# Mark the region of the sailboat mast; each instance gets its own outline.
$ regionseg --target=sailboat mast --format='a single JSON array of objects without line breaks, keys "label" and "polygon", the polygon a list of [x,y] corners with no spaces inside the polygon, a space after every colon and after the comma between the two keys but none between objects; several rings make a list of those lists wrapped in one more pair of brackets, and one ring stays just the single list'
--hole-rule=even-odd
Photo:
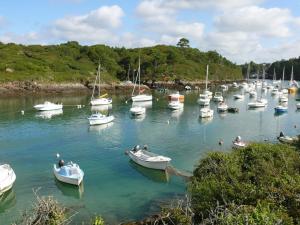
[{"label": "sailboat mast", "polygon": [[140,93],[140,55],[139,58],[139,64],[138,69],[139,83],[139,95]]},{"label": "sailboat mast", "polygon": [[293,69],[293,65],[292,67],[291,76],[291,80],[289,81],[293,82],[293,78],[294,74]]},{"label": "sailboat mast", "polygon": [[129,77],[130,71],[130,63],[129,65],[127,75],[127,81],[130,81]]},{"label": "sailboat mast", "polygon": [[101,68],[101,64],[99,62],[98,69],[99,82],[98,85],[99,85],[98,89],[99,93],[99,98],[100,96],[100,83],[101,71],[100,73]]},{"label": "sailboat mast", "polygon": [[208,75],[209,65],[207,65],[206,72],[206,84],[205,88],[207,91],[208,85]]},{"label": "sailboat mast", "polygon": [[250,68],[250,64],[249,62],[247,70],[247,74],[246,81],[249,82]]},{"label": "sailboat mast", "polygon": [[283,68],[283,72],[281,85],[281,89],[283,89],[283,85],[285,73],[285,65]]},{"label": "sailboat mast", "polygon": [[276,79],[275,65],[274,67],[273,80],[274,82]]}]

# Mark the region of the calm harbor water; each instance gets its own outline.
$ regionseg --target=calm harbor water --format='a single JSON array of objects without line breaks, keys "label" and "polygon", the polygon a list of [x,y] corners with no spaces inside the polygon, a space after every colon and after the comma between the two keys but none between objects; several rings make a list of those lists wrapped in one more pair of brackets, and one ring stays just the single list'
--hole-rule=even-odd
[{"label": "calm harbor water", "polygon": [[[211,150],[227,151],[234,137],[240,135],[244,140],[253,141],[273,141],[282,129],[287,135],[297,135],[300,130],[299,122],[300,114],[296,109],[296,101],[297,95],[289,95],[289,112],[280,116],[274,115],[274,108],[278,102],[278,97],[271,97],[270,90],[266,94],[266,98],[270,101],[267,108],[255,110],[247,110],[247,103],[252,101],[247,94],[244,100],[233,100],[233,95],[241,90],[230,90],[224,93],[228,105],[239,108],[240,112],[236,114],[217,114],[216,109],[217,104],[212,102],[210,107],[215,110],[213,121],[199,120],[199,107],[196,102],[198,97],[198,92],[185,92],[185,105],[183,111],[172,111],[167,108],[166,94],[154,93],[155,99],[148,107],[145,118],[134,119],[129,116],[129,109],[132,103],[125,103],[126,96],[113,96],[113,106],[108,109],[116,118],[112,124],[101,126],[89,127],[87,118],[91,113],[91,108],[88,104],[90,96],[21,97],[0,99],[0,163],[5,162],[11,164],[17,176],[17,180],[12,191],[1,198],[0,203],[0,224],[9,224],[26,209],[30,208],[34,198],[33,189],[40,188],[38,193],[42,195],[53,195],[62,203],[78,212],[74,220],[74,224],[80,224],[95,215],[101,215],[111,224],[123,221],[141,218],[159,210],[159,204],[165,200],[182,196],[186,188],[183,178],[172,176],[167,176],[163,173],[146,169],[130,162],[124,151],[136,144],[148,144],[152,151],[172,158],[172,165],[179,170],[192,171],[198,160]],[[85,172],[84,184],[78,189],[61,183],[55,180],[52,171],[53,163],[57,163],[56,153],[60,153],[64,160],[77,162]],[[63,113],[59,112],[55,115],[37,112],[31,107],[46,100],[64,103]],[[224,146],[217,145],[220,139],[224,140]],[[79,109],[74,105],[87,105]],[[25,111],[24,115],[20,114],[21,109]],[[92,110],[107,110],[103,108]]]}]

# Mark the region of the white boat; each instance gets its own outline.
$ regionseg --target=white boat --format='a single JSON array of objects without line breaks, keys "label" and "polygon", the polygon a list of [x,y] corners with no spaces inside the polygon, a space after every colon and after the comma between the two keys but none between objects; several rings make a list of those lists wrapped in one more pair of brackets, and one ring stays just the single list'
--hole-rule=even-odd
[{"label": "white boat", "polygon": [[142,102],[132,102],[132,107],[138,106],[146,108],[146,109],[151,108],[152,108],[152,103],[153,105],[152,101],[142,101],[144,102],[140,101]]},{"label": "white boat", "polygon": [[283,89],[281,90],[282,94],[288,94],[288,89]]},{"label": "white boat", "polygon": [[222,102],[223,101],[223,97],[221,92],[215,92],[215,94],[213,98],[214,101],[218,102]]},{"label": "white boat", "polygon": [[300,109],[300,103],[297,103],[296,106],[297,109]]},{"label": "white boat", "polygon": [[171,110],[175,110],[182,109],[184,106],[184,104],[179,101],[172,101],[168,103],[168,108],[173,109]]},{"label": "white boat", "polygon": [[106,124],[112,122],[114,120],[114,116],[112,115],[104,115],[100,113],[94,113],[96,114],[92,114],[89,118],[88,116],[89,124],[92,125],[97,125]]},{"label": "white boat", "polygon": [[16,179],[16,176],[13,170],[9,164],[4,164],[0,165],[0,196],[11,189]]},{"label": "white boat", "polygon": [[255,91],[251,91],[249,94],[250,97],[252,98],[256,98],[257,96],[257,92]]},{"label": "white boat", "polygon": [[204,106],[208,106],[210,102],[210,100],[209,96],[204,94],[200,94],[198,99],[197,102],[199,105]]},{"label": "white boat", "polygon": [[[144,88],[142,91],[140,88],[140,57],[139,59],[139,64],[137,73],[138,73],[135,81],[132,93],[132,98],[131,98],[133,102],[139,102],[148,101],[152,101],[152,95],[145,94],[141,94],[144,92]],[[136,84],[137,86],[137,79],[138,81],[138,94],[136,95],[134,95]]]},{"label": "white boat", "polygon": [[202,93],[205,95],[207,95],[211,100],[213,93],[211,91],[207,90],[206,90]]},{"label": "white boat", "polygon": [[220,112],[226,112],[228,109],[228,105],[226,103],[222,102],[223,103],[219,103],[217,107],[217,110]]},{"label": "white boat", "polygon": [[288,97],[284,95],[281,95],[279,98],[279,102],[284,103],[288,102]]},{"label": "white boat", "polygon": [[279,88],[273,88],[272,92],[270,93],[273,95],[279,95],[280,93],[278,89]]},{"label": "white boat", "polygon": [[247,145],[247,143],[243,141],[242,141],[240,136],[237,136],[235,140],[233,142],[233,148],[245,148]]},{"label": "white boat", "polygon": [[[107,105],[112,104],[112,99],[110,98],[106,98],[107,94],[101,95],[101,88],[100,84],[101,80],[101,67],[100,63],[99,63],[97,72],[95,82],[94,84],[93,91],[90,103],[92,106],[103,105]],[[98,95],[97,97],[93,96],[95,95],[95,91],[97,83],[98,80]]]},{"label": "white boat", "polygon": [[242,94],[237,94],[233,96],[235,100],[236,99],[242,99],[240,100],[244,99],[244,95]]},{"label": "white boat", "polygon": [[276,73],[275,68],[274,66],[273,80],[273,84],[275,87],[278,83],[279,85],[281,81],[280,80],[276,80]]},{"label": "white boat", "polygon": [[60,161],[59,163],[61,165],[58,165],[54,164],[53,169],[54,174],[57,179],[62,182],[70,184],[79,186],[83,180],[84,174],[84,172],[80,169],[79,165],[76,164],[72,162],[70,162],[65,165],[63,164],[65,163],[60,163],[60,162],[64,162],[61,160]]},{"label": "white boat", "polygon": [[199,117],[202,118],[213,117],[213,115],[214,111],[212,109],[208,108],[201,108],[199,113]]},{"label": "white boat", "polygon": [[48,101],[47,101],[45,102],[43,103],[45,104],[39,104],[34,106],[35,109],[39,111],[44,111],[59,110],[63,108],[63,105],[62,104],[58,104],[52,103]]},{"label": "white boat", "polygon": [[138,106],[134,106],[130,108],[130,111],[131,115],[136,116],[143,115],[144,113],[145,115],[146,109],[145,107]]},{"label": "white boat", "polygon": [[284,105],[278,105],[274,108],[276,114],[277,113],[283,113],[288,111],[288,107]]},{"label": "white boat", "polygon": [[228,86],[226,85],[221,85],[220,87],[223,91],[227,91],[228,90]]},{"label": "white boat", "polygon": [[284,132],[280,132],[280,134],[278,138],[279,141],[283,143],[286,143],[291,144],[297,141],[299,141],[299,137],[298,136],[294,137],[287,136],[282,133]]},{"label": "white boat", "polygon": [[138,145],[133,148],[133,149],[128,151],[128,154],[131,159],[136,163],[144,167],[152,169],[165,170],[168,166],[171,160],[171,158],[170,158],[147,151],[147,147],[144,147],[143,149]]},{"label": "white boat", "polygon": [[266,106],[267,104],[266,100],[264,99],[259,99],[261,100],[256,100],[258,101],[248,103],[248,107],[251,108],[261,108]]},{"label": "white boat", "polygon": [[234,88],[238,88],[238,84],[235,82],[233,82],[232,87]]}]

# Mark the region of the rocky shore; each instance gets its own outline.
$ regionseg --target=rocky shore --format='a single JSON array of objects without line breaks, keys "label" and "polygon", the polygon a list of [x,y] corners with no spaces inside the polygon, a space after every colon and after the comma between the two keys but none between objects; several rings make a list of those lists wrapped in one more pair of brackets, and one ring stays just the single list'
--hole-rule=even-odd
[{"label": "rocky shore", "polygon": [[[93,84],[91,83],[46,83],[34,81],[15,81],[13,82],[0,83],[0,96],[7,96],[30,95],[37,94],[35,95],[52,94],[71,94],[90,93],[93,88]],[[205,81],[170,81],[166,82],[162,81],[154,82],[145,82],[142,88],[144,89],[157,88],[179,90],[184,90],[187,85],[193,89],[202,89],[205,85]],[[133,85],[132,83],[120,82],[121,83],[102,84],[101,88],[103,92],[114,93],[127,93],[132,91]],[[210,81],[208,85],[213,87],[222,84],[226,84],[234,82],[230,80],[224,80],[222,81]],[[241,82],[240,80],[235,82]]]}]

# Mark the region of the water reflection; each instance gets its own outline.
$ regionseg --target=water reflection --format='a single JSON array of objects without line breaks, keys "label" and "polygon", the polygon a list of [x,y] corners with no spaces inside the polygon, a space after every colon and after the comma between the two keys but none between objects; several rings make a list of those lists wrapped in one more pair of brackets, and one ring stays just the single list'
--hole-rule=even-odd
[{"label": "water reflection", "polygon": [[144,120],[146,118],[146,114],[141,114],[143,115],[130,115],[130,118],[136,121],[140,122]]},{"label": "water reflection", "polygon": [[50,119],[55,116],[63,114],[63,110],[61,109],[58,110],[44,111],[42,111],[37,113],[36,116],[38,118],[46,119]]},{"label": "water reflection", "polygon": [[89,131],[94,132],[100,132],[106,130],[108,128],[112,127],[114,123],[112,122],[109,123],[100,125],[89,126]]},{"label": "water reflection", "polygon": [[147,108],[152,108],[152,101],[146,101],[144,102],[134,102],[132,103],[132,107],[138,107],[136,106]]},{"label": "water reflection", "polygon": [[91,111],[100,112],[107,111],[112,109],[112,104],[108,104],[110,105],[105,105],[91,106]]},{"label": "water reflection", "polygon": [[1,196],[0,197],[0,213],[4,212],[9,209],[16,205],[17,200],[16,199],[16,195],[13,189],[11,189],[11,190],[5,193]]},{"label": "water reflection", "polygon": [[207,124],[213,121],[213,117],[209,117],[203,118],[199,117],[198,122],[199,120],[199,123],[203,124]]},{"label": "water reflection", "polygon": [[171,113],[171,117],[174,118],[179,119],[180,117],[183,113],[184,109],[182,108],[183,109],[172,110]]},{"label": "water reflection", "polygon": [[164,183],[169,182],[169,174],[165,171],[157,170],[146,168],[137,164],[131,160],[129,162],[130,166],[140,173],[140,174],[149,179],[155,182]]},{"label": "water reflection", "polygon": [[83,182],[78,186],[67,184],[61,182],[56,179],[55,180],[55,184],[59,190],[60,190],[63,195],[71,197],[78,199],[81,199],[83,195],[84,191],[84,187]]}]

